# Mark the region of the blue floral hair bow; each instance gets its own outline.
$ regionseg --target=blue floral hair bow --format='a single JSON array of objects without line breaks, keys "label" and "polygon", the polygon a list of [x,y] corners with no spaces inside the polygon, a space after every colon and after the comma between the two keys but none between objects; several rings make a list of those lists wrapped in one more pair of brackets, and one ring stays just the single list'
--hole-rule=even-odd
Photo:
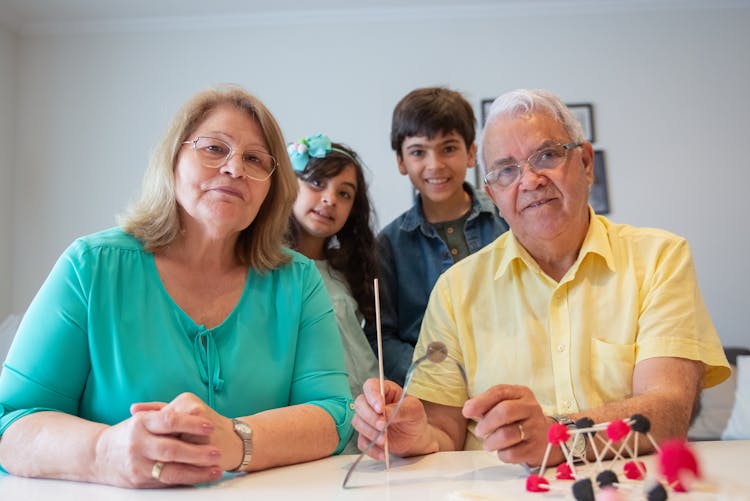
[{"label": "blue floral hair bow", "polygon": [[299,142],[290,144],[287,149],[293,169],[298,172],[303,172],[311,157],[318,158],[324,158],[332,149],[332,143],[330,138],[326,134],[319,133],[302,139]]}]

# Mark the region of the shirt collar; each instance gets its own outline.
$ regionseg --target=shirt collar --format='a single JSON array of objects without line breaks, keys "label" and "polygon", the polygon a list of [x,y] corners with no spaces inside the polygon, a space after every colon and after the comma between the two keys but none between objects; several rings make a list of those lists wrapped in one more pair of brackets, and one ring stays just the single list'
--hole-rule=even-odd
[{"label": "shirt collar", "polygon": [[[417,194],[417,199],[411,208],[406,211],[404,218],[401,224],[400,229],[407,232],[414,231],[421,227],[423,232],[429,232],[432,225],[425,218],[421,202],[421,195]],[[480,196],[471,184],[464,182],[463,185],[464,190],[470,195],[472,201],[470,211],[467,220],[473,219],[481,213],[493,213],[496,209],[494,204],[488,197]]]},{"label": "shirt collar", "polygon": [[[613,272],[615,271],[614,258],[603,217],[597,215],[589,205],[590,224],[579,254],[578,258],[571,268],[574,272],[589,254],[599,255],[603,258],[608,268]],[[497,279],[503,276],[514,261],[519,260],[528,267],[543,273],[540,267],[524,247],[517,241],[511,229],[496,242],[503,249],[494,278]]]}]

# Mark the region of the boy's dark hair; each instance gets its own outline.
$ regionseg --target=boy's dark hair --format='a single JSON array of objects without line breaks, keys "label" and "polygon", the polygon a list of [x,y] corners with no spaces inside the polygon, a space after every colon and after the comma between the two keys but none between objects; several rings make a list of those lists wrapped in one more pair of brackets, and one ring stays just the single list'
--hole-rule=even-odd
[{"label": "boy's dark hair", "polygon": [[472,108],[468,101],[459,92],[443,87],[427,87],[413,90],[400,100],[393,111],[391,131],[391,147],[401,157],[403,141],[408,137],[425,136],[430,140],[438,133],[448,134],[455,131],[462,136],[468,150],[475,141],[475,116]]},{"label": "boy's dark hair", "polygon": [[[376,242],[373,229],[374,217],[369,199],[362,161],[354,151],[340,143],[332,143],[333,149],[322,158],[311,157],[303,171],[296,173],[298,178],[306,182],[319,180],[336,176],[348,165],[353,165],[356,173],[357,187],[351,211],[345,224],[337,234],[338,246],[324,246],[324,254],[331,267],[343,274],[360,311],[369,324],[375,321],[374,290],[373,279],[377,276],[376,267]],[[296,248],[296,244],[300,231],[300,226],[292,213],[286,239],[292,248]]]}]

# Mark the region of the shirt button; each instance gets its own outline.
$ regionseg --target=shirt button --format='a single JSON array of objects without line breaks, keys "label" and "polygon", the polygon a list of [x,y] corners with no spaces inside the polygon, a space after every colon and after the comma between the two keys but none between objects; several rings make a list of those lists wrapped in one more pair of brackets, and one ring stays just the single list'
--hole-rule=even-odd
[{"label": "shirt button", "polygon": [[566,348],[566,345],[564,344],[559,344],[557,348],[558,352],[564,352]]},{"label": "shirt button", "polygon": [[454,228],[452,227],[447,227],[446,231],[448,235],[449,234],[452,234],[454,232]]},{"label": "shirt button", "polygon": [[455,256],[456,255],[458,254],[458,250],[454,248],[452,249],[451,250],[451,254]]}]

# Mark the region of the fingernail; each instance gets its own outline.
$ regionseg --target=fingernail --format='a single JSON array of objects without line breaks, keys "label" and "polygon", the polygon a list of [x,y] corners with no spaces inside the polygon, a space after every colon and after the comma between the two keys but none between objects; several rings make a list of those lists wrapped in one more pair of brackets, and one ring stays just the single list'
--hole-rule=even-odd
[{"label": "fingernail", "polygon": [[208,422],[204,422],[201,426],[204,432],[208,433],[212,432],[214,428],[212,423]]},{"label": "fingernail", "polygon": [[217,449],[212,449],[214,450],[210,450],[209,455],[212,457],[219,457],[221,453],[221,451]]},{"label": "fingernail", "polygon": [[221,477],[222,475],[222,471],[219,469],[212,469],[210,473],[210,474],[212,478],[217,479]]}]

